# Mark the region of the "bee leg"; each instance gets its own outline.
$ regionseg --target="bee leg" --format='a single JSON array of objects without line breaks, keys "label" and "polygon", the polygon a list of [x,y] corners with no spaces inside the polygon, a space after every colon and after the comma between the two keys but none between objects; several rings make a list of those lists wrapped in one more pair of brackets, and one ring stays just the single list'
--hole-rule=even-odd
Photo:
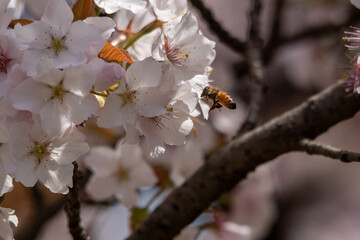
[{"label": "bee leg", "polygon": [[216,104],[215,108],[219,109],[220,112],[221,110],[222,105],[220,103],[216,102]]},{"label": "bee leg", "polygon": [[211,107],[209,111],[209,112],[215,109],[216,107],[216,103],[214,103]]}]

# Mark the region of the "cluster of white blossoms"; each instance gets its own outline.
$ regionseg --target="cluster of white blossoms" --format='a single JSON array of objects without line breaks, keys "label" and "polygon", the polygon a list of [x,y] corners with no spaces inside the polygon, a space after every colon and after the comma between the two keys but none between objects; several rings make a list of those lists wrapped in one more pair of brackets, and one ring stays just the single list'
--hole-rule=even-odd
[{"label": "cluster of white blossoms", "polygon": [[[12,190],[13,179],[28,187],[34,186],[38,181],[55,193],[66,194],[72,186],[73,162],[86,154],[85,165],[94,172],[86,188],[93,199],[100,200],[115,196],[127,206],[135,205],[138,187],[153,186],[159,181],[150,164],[144,159],[154,159],[165,153],[167,145],[176,146],[184,145],[189,134],[193,129],[193,118],[202,114],[207,119],[209,106],[201,101],[201,91],[209,82],[208,77],[215,54],[215,43],[206,38],[199,30],[196,18],[187,10],[187,0],[106,0],[95,0],[95,4],[113,17],[91,17],[75,21],[73,11],[65,0],[49,0],[41,19],[25,25],[16,24],[12,30],[9,26],[15,10],[8,8],[9,0],[1,0],[0,5],[0,177],[1,195]],[[118,143],[116,149],[104,146],[89,147],[84,135],[76,128],[91,117],[96,117],[98,126],[104,128],[122,127],[127,134]],[[100,53],[108,43],[128,51],[131,57],[123,62],[112,61],[107,58],[100,58]],[[4,219],[0,225],[0,238],[12,239],[11,223],[18,224],[12,210],[0,208],[1,215]],[[182,172],[188,174],[201,165],[202,159],[193,164],[186,160],[183,166],[177,161],[171,171],[175,186],[183,181]],[[185,148],[193,152],[184,155],[198,155],[193,148]],[[174,151],[180,157],[183,153]]]}]

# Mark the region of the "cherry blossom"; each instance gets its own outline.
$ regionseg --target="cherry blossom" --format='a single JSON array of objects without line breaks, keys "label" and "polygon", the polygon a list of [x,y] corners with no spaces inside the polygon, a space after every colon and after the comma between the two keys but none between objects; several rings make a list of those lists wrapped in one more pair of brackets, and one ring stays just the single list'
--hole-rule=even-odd
[{"label": "cherry blossom", "polygon": [[15,108],[22,110],[28,110],[35,114],[40,114],[41,123],[45,131],[52,136],[61,136],[70,127],[72,123],[80,124],[98,110],[99,104],[94,96],[89,93],[95,80],[95,77],[89,65],[84,65],[68,68],[63,71],[54,68],[50,69],[44,64],[44,68],[38,71],[46,72],[35,79],[29,78],[15,87],[10,96]]},{"label": "cherry blossom", "polygon": [[143,117],[139,118],[136,124],[136,128],[145,136],[147,144],[147,151],[150,157],[157,157],[161,154],[165,152],[165,148],[164,143],[170,145],[181,145],[185,144],[186,140],[186,136],[192,131],[193,123],[189,116],[180,110],[180,109],[184,107],[185,103],[178,102],[172,106],[172,110],[165,114],[149,118]]},{"label": "cherry blossom", "polygon": [[63,137],[49,137],[41,128],[39,124],[35,123],[32,125],[23,122],[14,124],[10,129],[10,148],[17,161],[18,167],[14,175],[16,181],[20,182],[27,187],[33,187],[38,180],[53,192],[66,194],[68,191],[68,187],[72,187],[72,183],[73,167],[72,163],[89,150],[89,146],[85,142],[85,138],[74,126],[67,131]]},{"label": "cherry blossom", "polygon": [[22,27],[19,23],[15,27],[16,37],[21,44],[21,48],[24,52],[22,67],[32,76],[36,74],[36,69],[38,62],[42,59],[53,59],[56,68],[64,68],[82,64],[86,62],[87,58],[85,53],[91,45],[100,44],[104,47],[105,42],[101,35],[101,30],[93,24],[88,24],[83,21],[77,21],[73,23],[73,13],[65,0],[50,0],[40,21],[35,21],[28,25]]},{"label": "cherry blossom", "polygon": [[134,125],[137,119],[141,116],[148,118],[154,117],[163,114],[167,111],[165,107],[169,100],[169,96],[168,96],[157,89],[161,82],[161,71],[160,64],[150,58],[145,59],[145,60],[133,63],[128,69],[125,74],[125,78],[121,80],[118,89],[109,95],[104,106],[100,111],[97,123],[100,127],[104,127],[108,128],[128,124]]},{"label": "cherry blossom", "polygon": [[163,33],[159,39],[157,44],[154,45],[153,52],[153,57],[159,61],[166,61],[169,65],[169,72],[175,76],[176,83],[188,80],[199,74],[205,74],[206,68],[211,64],[215,57],[215,42],[211,41],[198,32],[198,27],[196,19],[191,13],[187,13],[182,17],[181,22],[177,24],[177,21],[168,23],[163,26]]},{"label": "cherry blossom", "polygon": [[93,147],[85,160],[85,162],[92,171],[93,174],[86,188],[93,198],[97,200],[103,200],[115,195],[125,206],[129,206],[135,204],[137,199],[136,188],[151,186],[155,184],[157,180],[150,167],[143,159],[142,151],[139,145],[130,145],[119,142],[115,150],[105,146]]}]

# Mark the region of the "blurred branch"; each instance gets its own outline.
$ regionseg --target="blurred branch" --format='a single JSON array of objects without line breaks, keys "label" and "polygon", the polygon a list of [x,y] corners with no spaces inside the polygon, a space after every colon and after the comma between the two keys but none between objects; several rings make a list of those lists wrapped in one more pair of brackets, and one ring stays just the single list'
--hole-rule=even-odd
[{"label": "blurred branch", "polygon": [[283,0],[276,0],[274,5],[274,11],[272,15],[273,16],[271,28],[271,33],[270,38],[267,45],[270,46],[276,44],[277,41],[279,40],[281,27],[282,19],[282,11],[284,7],[285,1]]},{"label": "blurred branch", "polygon": [[242,55],[246,54],[245,53],[246,48],[245,43],[241,41],[232,35],[222,27],[220,23],[216,20],[213,14],[210,9],[205,6],[202,1],[203,0],[189,0],[193,6],[197,8],[206,22],[210,30],[217,36],[219,40],[225,44],[227,46],[236,52]]},{"label": "blurred branch", "polygon": [[249,24],[249,35],[247,43],[246,55],[246,59],[248,63],[250,79],[250,86],[251,98],[249,106],[249,111],[246,118],[244,122],[239,130],[237,135],[240,135],[256,127],[259,118],[259,114],[261,107],[265,90],[264,74],[263,65],[262,54],[263,46],[263,41],[260,36],[260,15],[262,7],[261,0],[253,0],[250,13]]},{"label": "blurred branch", "polygon": [[304,139],[299,142],[299,146],[298,150],[306,152],[311,155],[320,155],[334,159],[337,159],[343,162],[360,162],[360,154],[352,152],[339,149],[326,144],[318,143],[314,141],[308,139]]},{"label": "blurred branch", "polygon": [[[298,33],[291,36],[279,36],[276,41],[271,41],[271,37],[269,42],[265,44],[263,55],[264,64],[266,65],[270,63],[272,59],[275,55],[274,53],[279,49],[284,46],[291,44],[310,38],[318,38],[341,32],[341,30],[354,24],[360,20],[360,16],[356,10],[354,10],[349,13],[349,17],[343,22],[336,24],[327,24],[322,26],[310,27]],[[247,73],[248,69],[246,61],[240,61],[234,65],[234,69],[237,77],[240,77]]]},{"label": "blurred branch", "polygon": [[351,117],[360,109],[360,97],[349,97],[342,84],[336,84],[309,99],[294,109],[251,131],[231,141],[214,154],[210,158],[204,165],[181,186],[173,191],[165,200],[132,234],[128,240],[152,239],[165,240],[171,239],[180,232],[180,230],[190,223],[214,201],[219,198],[221,194],[230,190],[240,181],[245,179],[248,173],[252,171],[258,166],[273,159],[281,154],[297,150],[299,140],[306,138],[311,139],[326,131],[331,127],[341,121]]},{"label": "blurred branch", "polygon": [[78,166],[76,162],[73,162],[74,167],[73,174],[73,186],[74,187],[70,188],[68,195],[67,193],[67,198],[65,206],[65,210],[67,214],[68,218],[68,224],[70,231],[71,235],[72,235],[74,240],[85,240],[89,239],[89,238],[85,232],[81,222],[80,212],[80,208],[79,193],[81,182],[83,180],[83,176],[81,172],[78,170]]}]

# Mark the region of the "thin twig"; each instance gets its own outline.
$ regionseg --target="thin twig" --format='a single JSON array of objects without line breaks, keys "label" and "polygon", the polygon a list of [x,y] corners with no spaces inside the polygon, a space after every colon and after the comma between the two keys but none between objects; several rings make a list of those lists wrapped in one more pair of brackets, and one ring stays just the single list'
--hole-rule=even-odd
[{"label": "thin twig", "polygon": [[228,191],[237,185],[239,181],[244,180],[249,172],[253,171],[256,167],[286,152],[296,151],[298,147],[298,140],[306,138],[313,139],[339,122],[348,118],[353,117],[360,108],[360,97],[349,97],[343,84],[335,84],[317,95],[309,99],[296,108],[249,132],[231,141],[210,157],[210,159],[181,186],[173,191],[165,200],[133,233],[128,240],[136,240],[149,239],[166,240],[171,239],[179,233],[181,229],[189,224],[223,193]]},{"label": "thin twig", "polygon": [[261,0],[253,0],[252,3],[249,20],[249,35],[247,43],[246,55],[246,59],[248,63],[249,72],[250,76],[250,86],[251,98],[249,106],[249,111],[244,123],[242,125],[238,132],[238,136],[256,127],[257,124],[265,90],[264,74],[263,65],[262,55],[263,45],[263,41],[260,35],[260,15],[262,7]]},{"label": "thin twig", "polygon": [[267,45],[270,46],[274,45],[279,40],[280,36],[282,19],[283,14],[282,14],[284,7],[285,0],[276,0],[275,4],[274,5],[274,9],[272,22],[271,29],[271,34],[268,42]]},{"label": "thin twig", "polygon": [[88,240],[89,238],[85,232],[81,222],[80,211],[79,191],[79,187],[83,178],[83,177],[82,173],[78,170],[78,166],[76,162],[73,163],[74,166],[73,175],[73,186],[69,191],[67,195],[67,200],[65,206],[65,210],[67,214],[68,218],[68,224],[70,232],[73,237],[74,240]]},{"label": "thin twig", "polygon": [[244,42],[241,41],[223,28],[220,23],[216,20],[211,10],[203,4],[202,0],[189,0],[192,4],[193,6],[197,8],[206,22],[210,30],[218,37],[220,41],[233,50],[238,53],[244,56],[246,47]]},{"label": "thin twig", "polygon": [[[274,53],[282,47],[310,38],[319,38],[333,34],[339,33],[345,26],[349,26],[355,24],[360,18],[358,12],[350,12],[348,18],[343,22],[336,24],[328,24],[321,26],[317,26],[308,28],[303,31],[298,33],[291,36],[279,36],[278,40],[271,43],[271,41],[266,44],[264,48],[263,55],[264,64],[266,65],[270,63],[273,57],[277,55]],[[234,65],[234,70],[236,74],[237,78],[239,78],[247,73],[248,69],[246,61],[240,61]]]},{"label": "thin twig", "polygon": [[337,159],[343,162],[360,162],[360,154],[352,152],[339,149],[332,146],[316,142],[309,139],[304,139],[300,141],[299,142],[299,146],[298,150],[306,152],[311,155],[320,155],[334,159]]}]

